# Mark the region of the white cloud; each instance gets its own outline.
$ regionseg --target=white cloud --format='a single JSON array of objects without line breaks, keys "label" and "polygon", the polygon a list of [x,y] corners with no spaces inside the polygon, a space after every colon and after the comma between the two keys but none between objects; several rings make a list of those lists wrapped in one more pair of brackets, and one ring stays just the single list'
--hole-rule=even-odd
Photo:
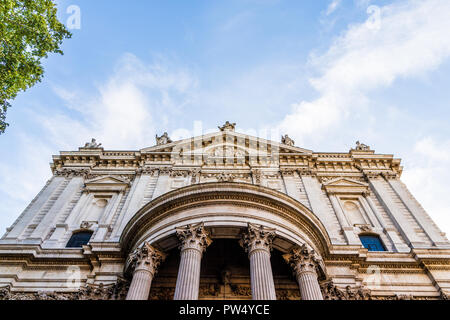
[{"label": "white cloud", "polygon": [[326,13],[326,15],[330,15],[331,14],[338,8],[341,3],[341,0],[333,0],[329,5],[327,8]]},{"label": "white cloud", "polygon": [[70,108],[62,109],[57,114],[48,112],[44,113],[28,109],[27,118],[34,122],[32,133],[21,134],[14,147],[15,153],[0,159],[0,192],[4,199],[0,208],[0,225],[5,226],[10,225],[44,185],[46,180],[51,176],[49,165],[52,154],[56,154],[59,150],[73,150],[83,145],[94,136],[108,150],[121,149],[132,150],[154,145],[156,132],[164,121],[164,115],[168,115],[172,112],[177,112],[190,100],[190,91],[197,85],[197,81],[186,71],[168,67],[166,63],[161,61],[150,65],[145,64],[131,54],[127,54],[119,62],[112,76],[97,87],[97,92],[92,95],[57,86],[53,90]]},{"label": "white cloud", "polygon": [[327,52],[321,55],[311,55],[310,66],[318,72],[320,76],[310,79],[310,83],[320,96],[313,101],[302,101],[292,106],[292,112],[286,116],[280,124],[282,131],[288,132],[300,142],[308,135],[319,135],[325,137],[329,130],[346,118],[351,112],[357,112],[358,108],[367,106],[368,101],[367,94],[376,89],[390,86],[397,78],[419,76],[439,66],[450,54],[450,38],[447,33],[450,28],[450,0],[429,0],[427,1],[404,1],[389,5],[380,8],[381,15],[378,29],[371,28],[367,22],[351,25],[345,33],[336,39]]},{"label": "white cloud", "polygon": [[440,228],[449,235],[450,225],[450,207],[448,182],[450,179],[450,149],[450,140],[439,141],[434,138],[428,137],[422,139],[416,143],[413,151],[408,156],[406,163],[406,168],[403,174],[402,179],[414,195]]},{"label": "white cloud", "polygon": [[114,74],[103,84],[98,87],[98,92],[93,98],[82,100],[83,95],[60,87],[55,87],[55,93],[68,104],[71,109],[78,111],[82,120],[75,120],[72,115],[63,114],[42,116],[40,120],[51,135],[51,140],[60,145],[66,145],[70,144],[72,149],[95,136],[107,148],[140,148],[154,144],[154,135],[159,123],[164,122],[164,116],[174,112],[179,112],[190,100],[190,93],[197,84],[197,80],[184,70],[173,70],[161,63],[146,65],[132,54],[126,54],[119,62]]}]

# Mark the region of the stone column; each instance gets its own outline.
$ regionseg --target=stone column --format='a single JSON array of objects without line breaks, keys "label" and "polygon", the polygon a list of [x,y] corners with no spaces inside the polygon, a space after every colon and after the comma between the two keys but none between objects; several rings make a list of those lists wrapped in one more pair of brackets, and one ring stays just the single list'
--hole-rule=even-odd
[{"label": "stone column", "polygon": [[318,272],[319,260],[316,256],[313,250],[309,249],[305,244],[303,246],[294,248],[291,253],[283,255],[283,257],[286,261],[293,269],[298,282],[302,300],[323,300],[323,296],[321,290],[318,280]]},{"label": "stone column", "polygon": [[246,233],[244,233],[241,241],[241,245],[248,253],[250,261],[251,288],[253,300],[276,300],[275,288],[272,271],[270,257],[270,253],[273,239],[275,236],[275,229],[266,228],[258,225],[248,224],[248,229]]},{"label": "stone column", "polygon": [[127,295],[126,300],[148,300],[152,281],[155,274],[160,263],[165,259],[166,255],[151,246],[146,241],[142,248],[138,248],[135,252],[130,255],[131,264],[134,270],[132,281]]},{"label": "stone column", "polygon": [[212,241],[204,227],[203,222],[195,225],[189,225],[186,227],[176,229],[178,237],[181,242],[180,248],[181,250],[181,256],[177,279],[174,297],[174,300],[197,300],[198,298],[200,281],[200,273],[202,254],[211,243]]}]

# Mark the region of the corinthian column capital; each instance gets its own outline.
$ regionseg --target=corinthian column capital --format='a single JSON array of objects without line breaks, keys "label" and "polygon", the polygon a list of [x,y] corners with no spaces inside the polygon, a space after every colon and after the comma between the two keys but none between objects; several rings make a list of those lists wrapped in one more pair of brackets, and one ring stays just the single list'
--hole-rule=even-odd
[{"label": "corinthian column capital", "polygon": [[188,249],[194,249],[200,251],[202,254],[206,249],[212,242],[211,237],[210,239],[209,234],[205,229],[203,223],[197,223],[199,224],[189,225],[185,227],[176,228],[177,235],[181,243],[180,247],[181,251]]},{"label": "corinthian column capital", "polygon": [[146,241],[143,246],[139,248],[137,248],[134,252],[130,254],[129,258],[131,267],[135,272],[141,270],[149,271],[153,276],[157,271],[158,266],[159,268],[160,263],[164,261],[167,255],[153,247]]},{"label": "corinthian column capital", "polygon": [[253,251],[258,250],[262,250],[267,251],[269,254],[272,248],[272,243],[273,239],[276,235],[275,233],[275,229],[265,227],[261,225],[257,225],[249,223],[247,231],[243,235],[240,244],[250,255]]},{"label": "corinthian column capital", "polygon": [[302,273],[307,272],[315,273],[316,275],[320,264],[320,260],[315,253],[314,250],[310,249],[304,243],[302,246],[298,246],[292,249],[290,253],[283,255],[283,257],[287,263],[291,266],[294,271],[294,274],[297,276]]}]

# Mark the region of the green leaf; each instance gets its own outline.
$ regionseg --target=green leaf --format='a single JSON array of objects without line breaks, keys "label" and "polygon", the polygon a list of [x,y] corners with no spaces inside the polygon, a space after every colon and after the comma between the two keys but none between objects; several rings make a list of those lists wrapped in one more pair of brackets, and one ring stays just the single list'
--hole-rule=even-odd
[{"label": "green leaf", "polygon": [[0,117],[0,134],[4,133],[8,125],[6,121],[6,113],[11,101],[16,97],[19,92],[24,91],[41,81],[44,73],[41,60],[47,58],[49,53],[64,54],[60,48],[64,39],[72,36],[65,26],[57,18],[57,9],[55,3],[51,0],[0,0]]}]

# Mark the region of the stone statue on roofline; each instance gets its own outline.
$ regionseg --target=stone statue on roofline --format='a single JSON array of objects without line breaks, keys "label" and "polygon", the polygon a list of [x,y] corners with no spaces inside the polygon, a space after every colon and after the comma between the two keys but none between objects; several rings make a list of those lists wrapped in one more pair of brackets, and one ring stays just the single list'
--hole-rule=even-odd
[{"label": "stone statue on roofline", "polygon": [[288,145],[289,146],[293,146],[295,145],[295,141],[293,140],[286,134],[285,136],[282,136],[281,140],[282,144]]},{"label": "stone statue on roofline", "polygon": [[356,147],[355,150],[360,151],[370,151],[370,147],[369,146],[362,143],[359,142],[361,141],[357,141],[356,143]]},{"label": "stone statue on roofline", "polygon": [[156,137],[156,141],[158,146],[160,145],[164,145],[173,142],[168,135],[168,133],[167,132],[163,132],[165,133],[161,136],[159,138],[157,134]]},{"label": "stone statue on roofline", "polygon": [[92,138],[91,142],[87,142],[84,147],[84,148],[93,149],[99,148],[103,145],[101,143],[97,143],[96,140],[97,139]]}]

